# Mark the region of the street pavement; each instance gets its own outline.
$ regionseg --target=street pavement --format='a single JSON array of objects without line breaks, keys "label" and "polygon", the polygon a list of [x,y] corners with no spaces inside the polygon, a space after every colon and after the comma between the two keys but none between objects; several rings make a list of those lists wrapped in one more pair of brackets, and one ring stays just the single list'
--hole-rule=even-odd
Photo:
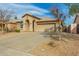
[{"label": "street pavement", "polygon": [[19,33],[8,33],[0,36],[0,56],[32,56],[34,55],[30,54],[30,51],[34,48],[39,44],[40,44],[48,39],[46,39],[46,38],[41,35],[40,36],[40,32],[21,32]]}]

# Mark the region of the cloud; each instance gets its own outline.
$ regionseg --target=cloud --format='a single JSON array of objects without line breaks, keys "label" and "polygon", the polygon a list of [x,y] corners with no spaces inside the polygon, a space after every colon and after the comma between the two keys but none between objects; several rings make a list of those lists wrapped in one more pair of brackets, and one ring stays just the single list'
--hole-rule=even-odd
[{"label": "cloud", "polygon": [[41,13],[37,11],[29,11],[30,13],[35,14],[42,15],[46,15],[43,13]]},{"label": "cloud", "polygon": [[38,7],[31,4],[22,5],[18,4],[9,4],[18,8],[22,8],[26,10],[32,10],[45,13],[49,13],[49,11],[45,9],[41,8]]},{"label": "cloud", "polygon": [[15,4],[11,3],[8,3],[4,4],[0,4],[0,7],[5,8],[11,9],[15,11],[16,11],[17,15],[22,15],[26,13],[30,13],[31,14],[40,16],[44,16],[48,13],[51,13],[47,10],[42,8],[40,8],[31,4]]}]

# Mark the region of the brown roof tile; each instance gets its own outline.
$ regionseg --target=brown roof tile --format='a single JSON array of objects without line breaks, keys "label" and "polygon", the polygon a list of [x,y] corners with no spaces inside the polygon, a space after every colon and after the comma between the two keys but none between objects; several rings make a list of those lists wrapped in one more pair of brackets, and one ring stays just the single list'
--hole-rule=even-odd
[{"label": "brown roof tile", "polygon": [[41,18],[34,16],[30,14],[26,14],[22,16],[22,18],[28,15],[29,16],[36,18],[40,20]]}]

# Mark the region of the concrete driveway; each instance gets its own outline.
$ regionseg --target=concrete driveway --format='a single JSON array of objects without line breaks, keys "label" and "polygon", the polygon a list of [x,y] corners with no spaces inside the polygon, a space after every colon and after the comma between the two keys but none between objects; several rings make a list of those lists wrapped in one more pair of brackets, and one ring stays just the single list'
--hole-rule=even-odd
[{"label": "concrete driveway", "polygon": [[0,55],[5,56],[20,56],[24,55],[22,56],[33,55],[29,53],[31,49],[32,49],[38,45],[39,44],[40,44],[46,40],[41,34],[40,36],[40,32],[23,32],[19,33],[11,33],[0,36]]}]

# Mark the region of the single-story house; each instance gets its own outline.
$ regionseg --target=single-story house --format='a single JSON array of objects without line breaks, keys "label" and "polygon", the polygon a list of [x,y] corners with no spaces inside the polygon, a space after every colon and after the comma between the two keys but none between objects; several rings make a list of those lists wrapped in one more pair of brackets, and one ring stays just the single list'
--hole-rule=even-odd
[{"label": "single-story house", "polygon": [[57,31],[58,26],[61,22],[61,20],[55,19],[46,18],[44,19],[34,16],[30,14],[26,14],[22,16],[23,20],[23,31],[30,31],[34,32],[37,31],[35,32],[41,31],[45,31],[45,29],[51,29],[51,28],[55,31]]},{"label": "single-story house", "polygon": [[[31,32],[35,32],[44,31],[48,29],[52,29],[54,31],[58,31],[59,29],[58,30],[59,24],[61,24],[62,21],[58,19],[52,19],[48,18],[44,17],[46,18],[41,18],[34,16],[30,14],[26,14],[21,17],[24,19],[20,20],[11,20],[7,22],[3,22],[6,23],[4,25],[4,29],[7,29],[9,31],[15,31],[17,29],[24,31],[25,31],[29,32],[27,31]],[[1,25],[4,23],[0,23],[0,28],[2,29],[2,26]]]}]

